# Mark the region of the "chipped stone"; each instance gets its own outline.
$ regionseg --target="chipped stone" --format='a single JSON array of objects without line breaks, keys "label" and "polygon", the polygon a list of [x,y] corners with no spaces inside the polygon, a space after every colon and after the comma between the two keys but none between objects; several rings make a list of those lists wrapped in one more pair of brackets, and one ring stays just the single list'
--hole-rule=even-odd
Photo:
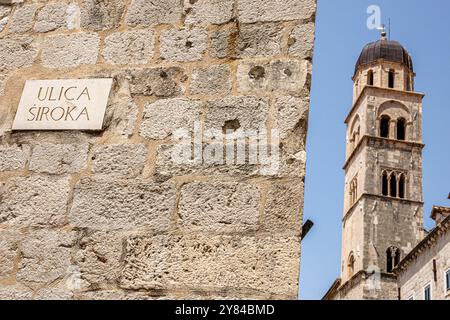
[{"label": "chipped stone", "polygon": [[312,59],[314,44],[314,33],[315,27],[314,23],[308,23],[306,24],[302,24],[295,27],[290,34],[289,39],[289,54],[296,57],[303,59]]},{"label": "chipped stone", "polygon": [[37,9],[37,5],[33,4],[28,4],[30,5],[25,5],[15,10],[11,19],[9,26],[9,32],[14,33],[23,33],[31,30],[33,26],[34,21],[34,17]]},{"label": "chipped stone", "polygon": [[200,0],[196,1],[188,0],[184,0],[185,10],[187,13],[185,23],[194,25],[205,24],[205,25],[212,24],[223,24],[229,22],[233,17],[233,12],[234,0]]},{"label": "chipped stone", "polygon": [[26,162],[29,155],[30,148],[28,146],[8,145],[0,145],[0,171],[11,171],[21,169],[25,167]]},{"label": "chipped stone", "polygon": [[265,0],[239,0],[237,3],[238,18],[241,23],[252,23],[259,22],[278,21],[301,20],[310,18],[315,14],[316,8],[316,0],[273,0],[269,1]]},{"label": "chipped stone", "polygon": [[105,46],[103,50],[103,56],[109,63],[118,64],[146,64],[153,57],[154,37],[153,31],[149,30],[143,30],[141,31],[134,31],[115,33],[109,36],[105,40]]},{"label": "chipped stone", "polygon": [[63,3],[53,3],[47,5],[41,9],[38,13],[36,18],[36,22],[33,29],[37,32],[47,32],[55,30],[62,28],[66,25],[66,15],[67,5]]},{"label": "chipped stone", "polygon": [[231,73],[229,65],[218,65],[206,68],[198,68],[193,70],[192,77],[190,85],[190,90],[191,94],[225,94],[230,92],[231,88]]},{"label": "chipped stone", "polygon": [[182,83],[187,77],[183,69],[176,67],[172,67],[168,68],[154,68],[138,69],[130,71],[130,90],[131,94],[139,94],[149,96],[163,97],[166,98],[180,96],[185,91]]},{"label": "chipped stone", "polygon": [[33,150],[30,163],[30,170],[36,172],[53,174],[76,173],[85,170],[87,165],[87,158],[89,147],[87,144],[62,144],[42,143],[34,147]]},{"label": "chipped stone", "polygon": [[278,23],[266,23],[262,24],[239,25],[239,31],[236,42],[237,46],[237,53],[238,57],[243,58],[262,56],[275,56],[281,54],[281,45],[283,30],[283,26]]},{"label": "chipped stone", "polygon": [[197,61],[202,59],[203,55],[207,48],[208,36],[207,30],[199,28],[194,28],[190,30],[186,29],[171,29],[162,32],[160,40],[160,49],[162,58],[171,61],[185,62],[192,61]]},{"label": "chipped stone", "polygon": [[141,228],[148,227],[156,231],[166,231],[169,225],[171,216],[175,205],[175,187],[170,183],[160,184],[139,180],[126,181],[120,180],[111,180],[107,181],[90,179],[85,178],[81,180],[75,187],[73,205],[70,211],[70,221],[73,226],[80,228],[88,228],[96,230],[111,230]]},{"label": "chipped stone", "polygon": [[[37,55],[38,51],[37,45],[32,37],[24,36],[19,37],[6,37],[0,39],[0,71],[7,71],[30,66],[32,65]],[[12,51],[15,54],[11,54]]]},{"label": "chipped stone", "polygon": [[140,0],[133,0],[127,15],[126,20],[127,24],[134,27],[136,26],[145,27],[160,24],[176,24],[181,18],[183,10],[182,3],[180,0],[160,0],[156,1]]},{"label": "chipped stone", "polygon": [[81,5],[81,27],[84,29],[96,31],[115,28],[119,26],[122,18],[123,13],[125,9],[125,4],[124,0],[84,0]]}]

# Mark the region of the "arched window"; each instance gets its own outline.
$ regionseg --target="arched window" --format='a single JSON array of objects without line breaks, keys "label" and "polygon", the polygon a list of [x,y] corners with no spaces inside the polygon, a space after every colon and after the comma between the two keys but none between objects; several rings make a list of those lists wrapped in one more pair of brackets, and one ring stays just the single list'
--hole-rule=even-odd
[{"label": "arched window", "polygon": [[381,120],[380,121],[380,136],[383,138],[389,138],[389,137],[390,117],[386,116],[382,116]]},{"label": "arched window", "polygon": [[383,172],[382,179],[382,192],[383,196],[388,196],[388,176],[387,172]]},{"label": "arched window", "polygon": [[401,118],[397,120],[397,139],[400,140],[405,140],[406,138],[406,120],[403,118]]},{"label": "arched window", "polygon": [[374,75],[372,70],[369,70],[367,74],[367,83],[369,86],[373,86],[374,84]]},{"label": "arched window", "polygon": [[387,261],[386,259],[387,264],[386,271],[389,273],[391,273],[394,269],[400,262],[401,254],[400,255],[400,250],[396,247],[391,247],[386,250],[386,255]]},{"label": "arched window", "polygon": [[355,265],[355,260],[353,252],[351,252],[348,259],[348,277],[350,278],[354,275]]},{"label": "arched window", "polygon": [[405,175],[403,174],[401,174],[399,180],[398,197],[402,199],[406,198],[405,197],[406,183]]},{"label": "arched window", "polygon": [[395,173],[392,173],[389,178],[390,196],[393,197],[397,197],[397,178]]},{"label": "arched window", "polygon": [[391,69],[390,71],[389,69],[388,82],[388,87],[390,88],[394,88],[395,86],[395,70]]}]

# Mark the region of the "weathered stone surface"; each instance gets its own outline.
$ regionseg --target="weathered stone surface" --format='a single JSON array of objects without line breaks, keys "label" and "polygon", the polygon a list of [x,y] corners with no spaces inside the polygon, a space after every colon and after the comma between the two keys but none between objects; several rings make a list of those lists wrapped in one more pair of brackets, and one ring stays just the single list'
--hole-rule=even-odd
[{"label": "weathered stone surface", "polygon": [[72,232],[48,230],[39,230],[23,240],[21,248],[22,255],[17,276],[18,281],[26,283],[32,286],[36,286],[51,283],[58,279],[62,279],[67,275],[67,271],[70,265],[71,253],[71,247],[75,245],[77,240],[77,232]]},{"label": "weathered stone surface", "polygon": [[0,32],[2,32],[6,25],[9,19],[9,16],[11,11],[11,7],[4,5],[0,5]]},{"label": "weathered stone surface", "polygon": [[309,18],[315,14],[316,6],[316,0],[269,0],[271,1],[263,0],[239,0],[237,3],[238,18],[241,23],[251,23],[263,21],[276,21],[299,20]]},{"label": "weathered stone surface", "polygon": [[237,56],[243,58],[261,56],[275,56],[281,54],[281,45],[283,30],[282,24],[276,23],[264,23],[262,24],[253,24],[247,25],[243,24],[239,26],[239,30],[236,43],[237,47]]},{"label": "weathered stone surface", "polygon": [[60,226],[64,224],[66,220],[66,210],[69,193],[69,183],[68,178],[58,178],[36,175],[28,178],[22,177],[12,178],[8,180],[0,190],[0,223],[4,223],[16,227],[27,227]]},{"label": "weathered stone surface", "polygon": [[314,23],[305,23],[307,24],[302,24],[295,27],[290,34],[288,42],[289,48],[289,54],[303,59],[312,59],[314,43],[314,35],[315,27]]},{"label": "weathered stone surface", "polygon": [[33,150],[30,163],[30,170],[36,172],[54,174],[75,173],[86,169],[87,163],[87,159],[89,148],[88,144],[64,144],[42,143],[34,147]]},{"label": "weathered stone surface", "polygon": [[247,97],[230,97],[218,100],[213,100],[208,103],[208,109],[205,122],[205,130],[215,130],[230,129],[228,125],[231,121],[237,124],[232,129],[257,130],[265,126],[269,108],[268,99],[249,96]]},{"label": "weathered stone surface", "polygon": [[182,84],[187,78],[187,76],[183,69],[176,67],[172,67],[168,68],[151,68],[131,70],[130,73],[130,92],[133,94],[139,94],[149,96],[153,95],[157,97],[162,97],[166,98],[179,96],[184,92],[184,88]]},{"label": "weathered stone surface", "polygon": [[81,11],[79,6],[75,3],[70,3],[67,8],[66,13],[67,14],[66,19],[66,24],[68,29],[71,30],[75,29],[79,29],[81,24]]},{"label": "weathered stone surface", "polygon": [[225,23],[229,21],[233,18],[233,12],[234,0],[200,0],[196,1],[188,0],[184,0],[185,10],[187,13],[185,21],[186,24],[191,24],[195,25],[204,24],[221,24]]},{"label": "weathered stone surface", "polygon": [[76,253],[74,257],[75,262],[79,268],[80,276],[80,280],[87,282],[87,289],[94,289],[116,283],[121,271],[122,263],[122,254],[123,249],[122,236],[120,233],[106,232],[97,232],[84,237],[80,241],[80,248]]},{"label": "weathered stone surface", "polygon": [[0,300],[31,300],[33,295],[32,291],[24,287],[15,285],[10,285],[12,286],[0,286]]},{"label": "weathered stone surface", "polygon": [[104,175],[110,177],[121,177],[132,178],[138,176],[142,171],[144,167],[148,152],[146,146],[141,144],[119,144],[115,145],[108,145],[97,148],[94,153],[93,160],[93,173]]},{"label": "weathered stone surface", "polygon": [[9,32],[14,33],[21,33],[26,32],[32,29],[34,21],[34,17],[37,9],[37,5],[33,4],[28,4],[30,5],[25,5],[15,10],[9,25]]},{"label": "weathered stone surface", "polygon": [[181,190],[181,195],[178,212],[181,226],[187,231],[206,231],[219,233],[228,232],[237,232],[254,231],[258,229],[259,213],[259,204],[261,195],[259,188],[248,184],[240,183],[228,183],[222,182],[210,183],[196,182],[184,185]]},{"label": "weathered stone surface", "polygon": [[288,93],[295,96],[300,96],[305,94],[310,91],[307,87],[309,79],[309,61],[301,61],[291,60],[289,61],[273,61],[268,63],[246,62],[239,65],[237,75],[239,89],[241,92],[266,91],[285,93]]},{"label": "weathered stone surface", "polygon": [[218,28],[212,31],[210,38],[209,56],[220,59],[227,58],[231,58],[235,57],[236,52],[235,47],[231,45],[237,36],[237,29],[236,24],[230,24],[226,25],[220,26]]},{"label": "weathered stone surface", "polygon": [[0,75],[0,95],[1,97],[4,93],[5,86],[7,78],[7,76],[3,74],[4,75]]},{"label": "weathered stone surface", "polygon": [[299,247],[299,240],[295,237],[275,237],[225,236],[199,235],[173,236],[162,235],[151,237],[132,237],[128,239],[126,247],[125,264],[120,284],[125,289],[191,288],[207,288],[218,287],[237,288],[245,290],[256,290],[285,295],[293,298],[297,296]]},{"label": "weathered stone surface", "polygon": [[273,233],[292,233],[296,235],[300,234],[302,223],[303,197],[303,182],[291,182],[289,183],[283,183],[273,184],[269,189],[264,211],[264,230]]},{"label": "weathered stone surface", "polygon": [[70,291],[66,289],[58,288],[44,288],[39,290],[38,290],[36,294],[33,298],[33,300],[69,300],[73,299],[73,292]]},{"label": "weathered stone surface", "polygon": [[[215,145],[212,143],[204,143],[203,148],[200,149],[200,155],[193,158],[192,154],[195,146],[191,144],[178,143],[175,145],[161,145],[157,150],[157,157],[156,162],[155,177],[163,181],[175,176],[199,175],[230,176],[254,176],[259,174],[260,167],[255,163],[250,164],[247,158],[244,162],[237,162],[235,155],[231,160],[227,159],[228,152],[223,144],[219,145]],[[210,156],[214,150],[214,156]]]},{"label": "weathered stone surface", "polygon": [[[6,37],[0,39],[0,71],[6,71],[29,66],[32,65],[37,55],[38,51],[37,45],[32,37],[23,36],[21,37]],[[10,54],[13,52],[15,54]]]},{"label": "weathered stone surface", "polygon": [[193,130],[195,121],[200,121],[200,117],[202,102],[183,99],[169,99],[167,100],[159,100],[146,106],[144,110],[144,117],[140,129],[140,135],[145,138],[152,139],[164,139],[172,135],[177,130],[183,129],[189,131]]},{"label": "weathered stone surface", "polygon": [[51,69],[62,68],[72,68],[87,64],[95,64],[97,60],[100,40],[98,34],[76,33],[75,34],[51,36],[44,40],[41,57],[43,66]]},{"label": "weathered stone surface", "polygon": [[122,18],[125,8],[125,0],[84,0],[81,5],[81,26],[82,28],[95,31],[109,29],[118,27]]},{"label": "weathered stone surface", "polygon": [[230,77],[231,73],[229,65],[218,65],[210,67],[194,69],[190,85],[190,90],[191,94],[225,94],[230,92],[231,88],[231,81]]},{"label": "weathered stone surface", "polygon": [[[305,139],[308,117],[309,99],[298,98],[289,96],[279,97],[275,102],[275,107],[276,117],[274,127],[279,130],[281,139],[287,138],[290,134],[294,133],[298,135],[298,139],[299,138]],[[299,129],[305,134],[299,135]]]},{"label": "weathered stone surface", "polygon": [[36,18],[36,22],[33,29],[37,32],[47,32],[55,30],[62,28],[66,25],[66,18],[67,4],[63,3],[52,3],[43,7],[38,13]]},{"label": "weathered stone surface", "polygon": [[195,28],[191,29],[173,29],[167,30],[161,33],[160,46],[161,58],[172,61],[184,62],[201,60],[205,51],[206,51],[208,39],[208,33],[206,29],[200,28]]},{"label": "weathered stone surface", "polygon": [[21,146],[15,145],[0,145],[0,171],[9,171],[21,169],[25,167],[26,162],[29,155],[30,147],[22,145]]},{"label": "weathered stone surface", "polygon": [[129,26],[149,26],[159,24],[176,24],[181,18],[183,9],[182,2],[178,0],[160,0],[156,1],[140,0],[133,0],[127,15],[126,21]]},{"label": "weathered stone surface", "polygon": [[103,55],[106,61],[115,64],[147,64],[153,55],[154,41],[154,32],[150,30],[140,30],[138,31],[134,31],[114,33],[105,39],[105,46],[103,50]]},{"label": "weathered stone surface", "polygon": [[163,231],[167,230],[175,203],[175,187],[170,183],[159,184],[140,180],[127,181],[119,180],[112,180],[108,181],[88,179],[87,178],[82,180],[76,185],[73,203],[70,213],[70,221],[72,225],[81,228],[88,228],[96,230],[116,230],[120,229],[125,230],[135,228],[149,227],[156,231]]},{"label": "weathered stone surface", "polygon": [[18,233],[6,231],[0,231],[0,279],[12,276],[16,262],[18,254],[18,243],[21,237]]}]

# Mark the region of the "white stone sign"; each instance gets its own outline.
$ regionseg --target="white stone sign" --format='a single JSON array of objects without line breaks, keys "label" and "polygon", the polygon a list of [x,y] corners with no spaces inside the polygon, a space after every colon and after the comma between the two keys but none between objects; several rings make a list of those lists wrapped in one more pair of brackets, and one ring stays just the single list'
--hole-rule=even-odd
[{"label": "white stone sign", "polygon": [[26,81],[20,102],[12,128],[14,130],[101,130],[111,88],[112,84],[112,79],[67,79],[62,80],[30,80]]}]

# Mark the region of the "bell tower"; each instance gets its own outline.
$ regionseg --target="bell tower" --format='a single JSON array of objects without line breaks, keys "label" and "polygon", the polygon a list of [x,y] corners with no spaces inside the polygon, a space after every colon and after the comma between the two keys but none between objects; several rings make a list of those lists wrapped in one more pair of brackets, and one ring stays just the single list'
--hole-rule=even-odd
[{"label": "bell tower", "polygon": [[341,277],[334,299],[397,299],[397,285],[392,270],[423,237],[422,154],[423,145],[422,136],[422,102],[424,95],[414,91],[414,81],[415,75],[410,54],[399,42],[387,40],[384,31],[380,40],[365,46],[357,62],[353,78],[354,84],[353,105],[345,121],[347,127],[346,142],[345,185],[341,266]]}]

